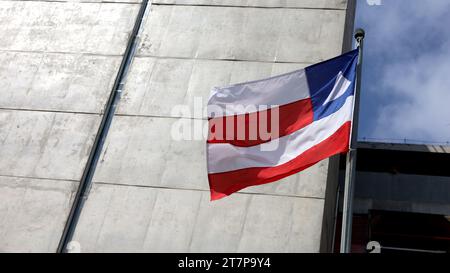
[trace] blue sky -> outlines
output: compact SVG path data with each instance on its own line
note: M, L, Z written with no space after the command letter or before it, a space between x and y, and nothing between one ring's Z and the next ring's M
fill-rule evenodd
M364 55L364 66L361 96L361 107L359 131L359 139L368 138L374 138L386 142L402 142L405 138L408 143L434 142L445 143L450 140L450 0L358 0L355 27L363 27L366 32ZM368 5L379 1L382 5Z

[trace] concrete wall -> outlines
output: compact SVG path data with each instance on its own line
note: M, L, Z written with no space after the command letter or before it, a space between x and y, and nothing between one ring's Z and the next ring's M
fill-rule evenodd
M193 106L194 97L202 97L205 105L211 87L261 78L293 70L341 54L344 38L347 1L287 1L251 0L245 1L155 0L148 9L140 37L139 47L128 77L123 96L109 132L94 178L94 184L76 230L75 238L84 252L143 251L316 252L320 251L327 204L325 196L332 196L334 185L337 165L325 160L310 169L279 182L247 189L219 201L209 202L204 140L188 141L175 141L170 136L172 125L178 123L206 122L203 115L172 113L172 107L181 104ZM98 128L103 108L109 94L139 7L138 1L121 1L117 3L78 2L0 1L0 31L7 34L0 36L0 78L7 88L0 100L0 193L0 251L54 251ZM25 238L40 238L24 242Z
M76 190L98 129L104 105L109 95L139 7L137 4L91 3L30 1L0 1L0 81L2 85L0 100L0 251L17 252L55 252Z
M342 49L346 11L346 1L211 1L182 1L154 1L142 30L137 56L133 62L120 105L115 117L94 178L94 186L80 220L75 238L81 245L82 251L183 251L204 252L208 251L231 252L318 252L320 248L329 163L328 159L298 175L292 176L280 182L247 189L217 202L209 202L204 140L192 141L174 141L170 136L172 125L178 122L191 123L206 116L171 112L174 105L184 104L193 107L194 97L201 97L205 104L211 87L261 78L293 70L340 54ZM274 6L281 8L259 8Z

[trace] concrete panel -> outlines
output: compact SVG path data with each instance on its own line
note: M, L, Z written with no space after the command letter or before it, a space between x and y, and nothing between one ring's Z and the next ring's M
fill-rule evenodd
M75 237L84 252L100 251L107 252L116 251L137 252L141 251L150 252L164 251L171 252L205 252L210 251L253 252L257 251L270 252L317 252L319 248L323 204L323 200L269 196L265 195L253 196L246 194L238 194L218 202L209 202L209 192L200 191L162 189L95 184L82 215ZM304 219L308 219L306 224Z
M225 6L268 7L298 8L317 8L340 9L346 9L347 0L153 0L153 4L166 4L189 5L210 5Z
M275 249L285 252L319 252L322 225L323 209L324 204L323 200L313 199L278 197L254 196L253 201L249 208L239 248L239 251L254 252L271 252Z
M124 94L120 103L117 113L121 114L184 117L206 118L206 106L212 87L217 86L222 86L247 81L259 79L280 74L305 67L307 64L264 63L260 62L243 62L185 59L163 59L147 57L139 57L134 60L124 90ZM188 113L175 111L174 106L187 105L191 111ZM194 111L194 99L199 100L199 105L204 107L198 111Z
M140 5L130 4L70 3L54 2L38 2L30 1L20 2L14 1L10 2L6 1L0 5L0 31L2 35L0 39L0 50L42 51L53 52L83 52L103 54L122 54L126 47L128 36L133 26Z
M174 140L171 136L172 127L178 124L194 127L193 120L188 119L157 118L116 116L114 120L103 150L93 181L133 185L168 187L183 189L196 189L209 190L206 167L205 140ZM281 195L306 196L320 198L324 198L328 165L328 160L325 160L299 174L284 179L278 182L247 189L243 192L266 193ZM204 124L207 122L197 120L198 124Z
M94 184L90 192L90 194L77 227L74 239L80 242L82 252L104 251L111 252L135 252L141 250L144 244L144 240L150 223L155 204L157 192L156 190L148 190L144 188L135 187L113 186Z
M13 52L0 52L0 82L2 82L2 95L0 99L0 108L29 109L49 110L83 112L100 113L103 109L113 85L121 59L120 57L110 57L90 55Z
M201 219L196 218L202 205L201 200L202 192L198 191L157 190L157 197L149 226L145 237L145 241L143 249L150 252L184 252L189 251L193 233L196 225Z
M69 211L73 196L76 190L77 183L66 181L44 180L25 178L17 178L0 176L0 252L55 252Z
M345 20L345 10L286 9L267 9L251 8L184 6L169 6L153 5L150 17L144 27L139 51L139 55L216 59L230 59L234 60L303 62L307 63L321 61L340 54L343 40L343 27Z
M59 179L80 180L84 168L101 118L94 115L57 113L26 111L18 111L0 110L0 175L21 176Z
M85 3L106 3L104 4L113 3L139 3L143 1L141 0L0 0L0 2L13 1L22 2L31 1L40 2L44 1L59 2L80 3L78 2Z

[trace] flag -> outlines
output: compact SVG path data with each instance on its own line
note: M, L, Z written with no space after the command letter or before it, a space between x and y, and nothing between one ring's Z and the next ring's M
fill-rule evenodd
M358 50L354 50L340 56L305 68L281 75L255 81L237 84L221 88L213 88L208 103L208 115L209 131L207 143L207 163L211 200L217 200L247 187L273 182L303 170L333 155L347 152L349 148L351 126L353 110Z

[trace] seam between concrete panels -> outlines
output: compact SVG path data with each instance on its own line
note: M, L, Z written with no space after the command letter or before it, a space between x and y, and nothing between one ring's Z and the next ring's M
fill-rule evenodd
M143 0L140 4L139 12L136 16L135 22L128 39L126 49L119 68L115 81L104 109L104 113L100 124L86 164L77 191L68 216L56 251L60 253L65 252L68 244L72 239L74 234L81 214L93 182L92 180L100 158L103 146L109 131L125 82L137 48L140 31L151 5L148 0Z
M40 54L69 55L75 55L90 56L111 57L123 57L123 54L107 54L88 52L80 52L60 51L49 51L35 50L37 51L29 50L25 50L5 49L0 49L0 53L14 53L35 54ZM2 0L0 0L1 3Z
M218 58L201 58L197 57L195 58L187 57L165 56L159 56L147 54L138 54L137 53L136 58L145 58L166 59L188 60L211 61L219 61L240 62L252 62L257 63L278 64L301 64L310 65L316 63L314 62L300 62L280 61L258 60L244 59L240 59Z
M132 114L120 113L116 113L115 116L129 117L133 117L152 118L171 119L178 119L197 120L201 120L206 121L209 119L205 117L204 118L192 117L173 116L152 115L150 114Z
M345 8L330 8L308 7L294 7L272 6L257 6L235 5L228 5L220 4L216 5L208 4L193 4L171 3L154 3L151 5L158 6L177 6L184 7L188 6L197 7L209 7L213 8L217 7L221 8L226 7L234 8L265 9L282 9L303 10L330 10L343 11L347 9Z
M104 114L101 112L98 113L94 112L89 112L61 110L45 109L38 109L20 108L16 108L0 107L0 111L14 111L33 112L56 113L70 114L91 115L101 116ZM178 119L186 119L199 120L203 120L207 121L209 119L207 118L188 117L178 116L165 116L161 115L141 114L133 114L119 113L115 113L114 116L134 117L155 118Z
M138 2L116 1L118 2L110 1L82 1L84 0L79 1L75 1L59 0L61 1L55 0L0 0L0 2L38 2L57 3L63 3L76 4L74 3L81 4L125 4L138 5L142 3L143 2Z
M14 175L10 175L0 174L0 177L16 178L23 179L43 180L59 181L66 182L74 182L78 183L79 181L80 180L73 179L55 178L40 177L26 176Z
M204 192L208 193L211 191L204 189L182 188L169 187L161 186L152 186L133 184L115 183L99 181L95 181L94 184L114 186L125 187L129 187L144 188L153 189L174 190L189 191ZM254 195L262 196L283 197L296 198L309 199L320 200L324 200L324 198L320 197L307 196L287 194L262 193L254 192L237 192L232 195L249 195L256 196Z
M94 115L101 116L102 114L101 112L95 113L97 112L89 112L77 111L63 110L43 109L35 109L25 108L21 108L13 107L15 108L4 107L0 107L0 111L17 111L32 112L36 112L55 113L76 114L89 115Z

